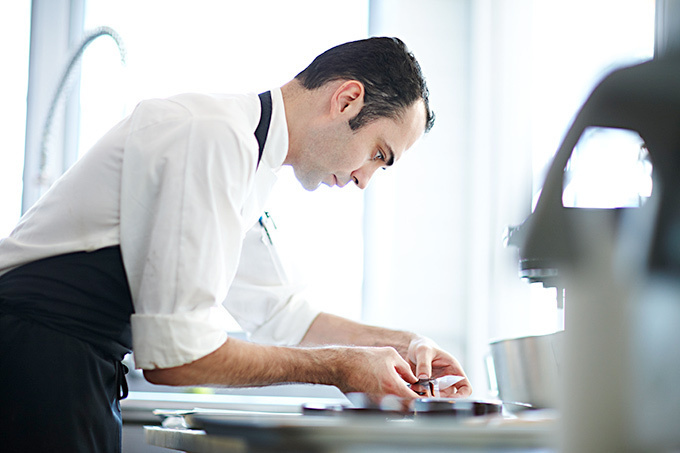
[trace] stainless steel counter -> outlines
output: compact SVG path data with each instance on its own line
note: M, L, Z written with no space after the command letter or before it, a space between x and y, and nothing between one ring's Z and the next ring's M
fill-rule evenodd
M286 451L323 453L368 452L414 452L431 453L448 451L473 452L556 452L556 423L554 419L524 419L500 417L491 418L477 417L460 421L446 416L387 419L380 415L305 415L293 412L256 412L240 410L213 410L195 410L183 416L189 429L177 428L178 422L172 421L164 427L145 426L146 441L151 445L197 453Z
M145 387L138 385L130 386L137 389L130 392L129 397L121 401L121 407L123 419L123 453L148 453L163 451L146 442L144 426L160 426L162 418L153 413L154 409L185 410L196 408L228 409L246 411L293 412L298 411L303 403L312 402L323 404L347 403L348 401L340 391L333 387L304 384L296 384L264 388L231 389L229 393L223 391L212 394L189 393L191 389L168 388L165 392L161 387L149 385ZM157 391L139 391L147 388Z
M545 429L509 427L479 427L443 426L438 423L423 424L411 422L399 423L369 423L357 420L356 422L322 426L308 425L304 428L288 426L269 427L259 426L242 436L214 434L195 429L170 429L158 427L145 427L146 440L152 445L195 453L237 453L271 451L319 452L343 453L348 452L417 452L421 453L450 452L556 452L553 434Z

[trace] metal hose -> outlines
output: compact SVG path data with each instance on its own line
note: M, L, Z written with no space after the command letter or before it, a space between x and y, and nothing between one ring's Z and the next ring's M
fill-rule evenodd
M70 81L74 67L79 63L84 51L93 41L102 36L110 36L115 42L119 51L122 65L126 65L126 50L121 36L113 29L109 27L103 26L86 33L84 38L70 59L51 102L44 124L40 147L39 176L39 184L42 186L48 183L46 171L48 156L48 152L47 147L49 140L53 120L60 100L65 94L66 88L70 85Z

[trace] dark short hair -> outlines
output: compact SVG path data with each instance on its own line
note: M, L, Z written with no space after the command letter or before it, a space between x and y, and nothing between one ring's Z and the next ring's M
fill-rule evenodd
M419 64L414 56L400 39L388 37L374 37L372 38L345 43L329 49L314 59L312 63L295 77L305 88L310 90L318 88L331 81L340 80L358 80L365 86L364 105L362 109L349 123L352 130L357 130L365 124L382 117L396 119L409 107L421 98L424 102L426 113L425 132L429 131L434 123L434 115L429 106L429 92Z

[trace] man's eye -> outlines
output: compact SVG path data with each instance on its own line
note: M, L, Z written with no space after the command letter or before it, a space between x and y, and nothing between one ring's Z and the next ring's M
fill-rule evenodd
M384 153L380 150L378 150L374 158L374 160L384 160L385 158L385 157Z

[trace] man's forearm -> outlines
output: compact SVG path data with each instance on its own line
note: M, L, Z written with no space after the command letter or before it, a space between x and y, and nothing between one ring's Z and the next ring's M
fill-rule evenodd
M395 348L402 357L406 358L410 342L417 336L413 333L388 329L359 323L341 317L326 313L320 313L313 322L300 343L301 346L340 345L349 345L374 347L389 346Z
M143 371L146 379L152 383L167 385L261 386L279 383L300 382L334 385L344 392L363 392L374 395L384 395L391 394L403 397L418 397L405 385L423 378L450 375L464 375L464 371L456 359L436 346L432 341L408 332L369 326L322 312L314 321L298 347L285 347L257 344L230 338L217 350L193 362L178 367ZM456 384L450 393L459 396L469 396L471 392L470 382L466 379Z
M291 348L257 344L229 338L222 346L212 353L191 363L177 367L144 371L146 379L155 384L170 385L211 385L235 387L242 386L259 386L285 382L307 382L323 384L329 384L338 380L338 369L333 365L341 360L339 356L343 351L329 348L312 350L308 348Z
M332 347L283 347L257 344L230 338L217 350L193 362L177 367L144 371L145 379L154 384L179 386L188 385L240 387L238 386L261 386L280 383L299 382L334 385L344 392L365 392L377 395L393 394L406 397L413 396L404 383L416 380L407 362L392 348Z

